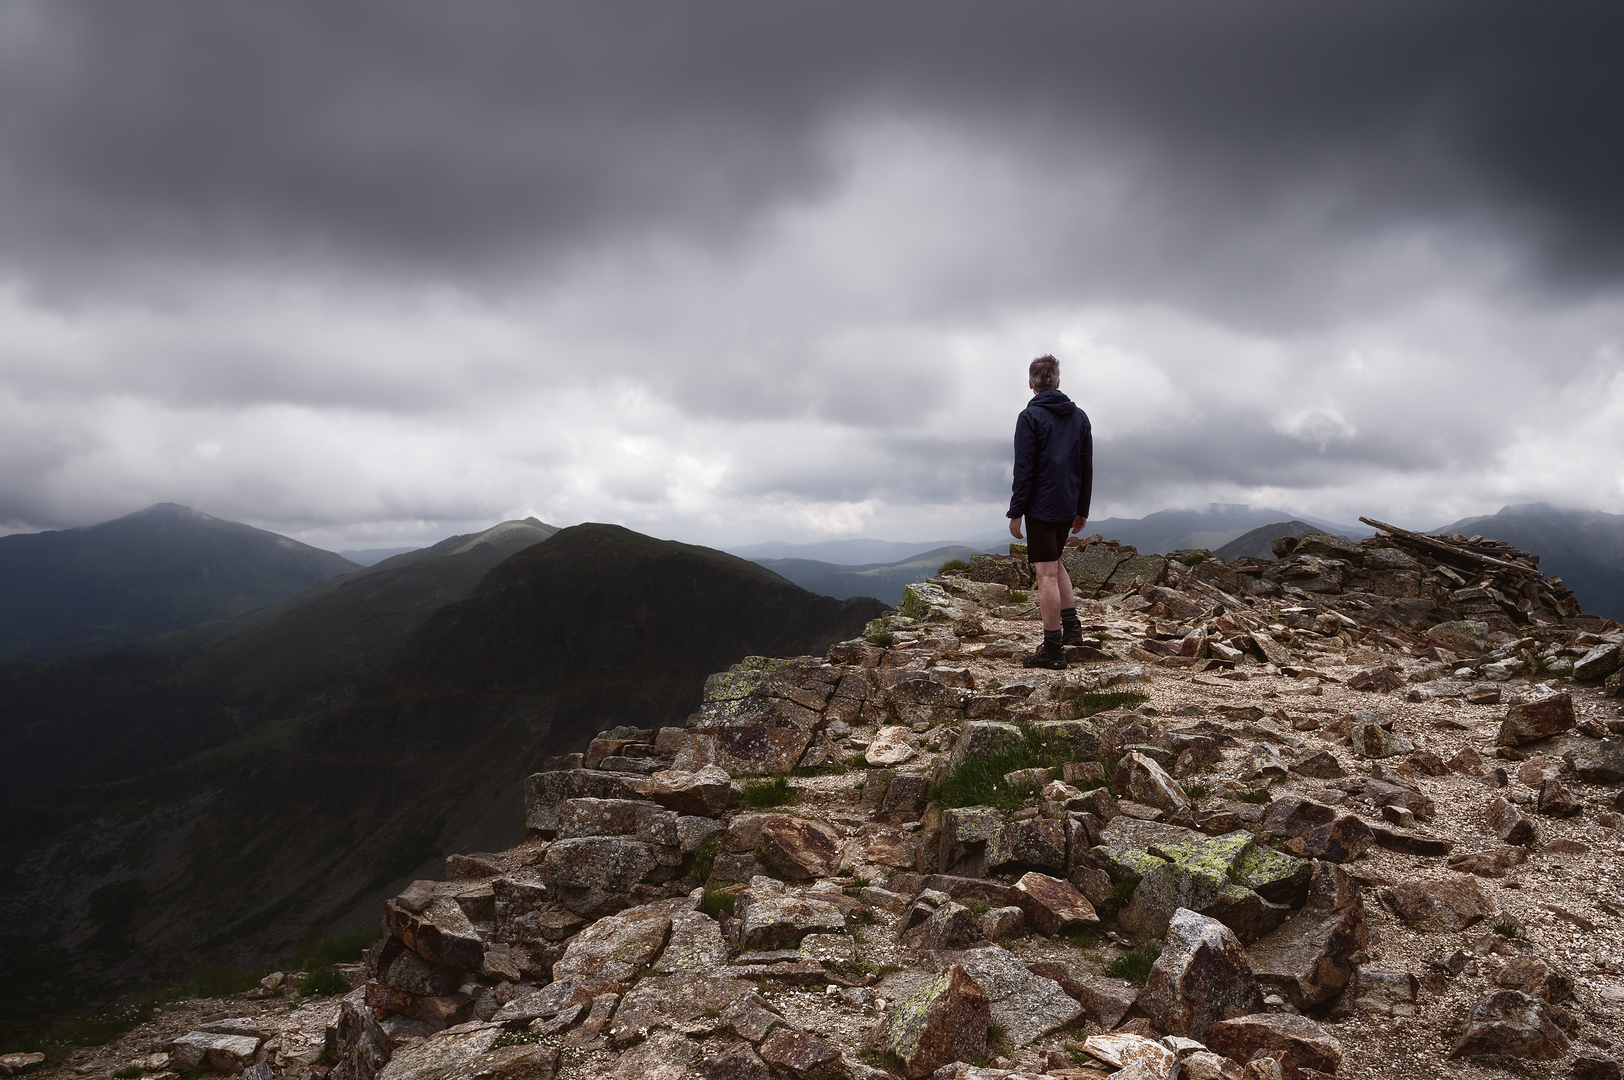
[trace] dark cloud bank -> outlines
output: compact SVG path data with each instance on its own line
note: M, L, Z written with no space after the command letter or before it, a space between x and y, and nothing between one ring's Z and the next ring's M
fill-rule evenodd
M1620 276L1624 273L1624 14L1605 4L816 4L35 4L0 13L0 401L0 523L30 529L97 520L159 498L361 546L532 510L555 520L612 519L698 540L863 531L908 535L997 518L1021 361L1055 348L1100 430L1105 508L1140 513L1169 503L1254 500L1335 516L1365 506L1426 524L1528 497L1624 507L1617 419L1624 417Z

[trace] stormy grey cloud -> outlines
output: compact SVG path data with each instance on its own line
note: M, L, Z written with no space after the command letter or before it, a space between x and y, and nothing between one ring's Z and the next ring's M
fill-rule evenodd
M90 522L166 498L338 547L421 540L511 515L607 520L710 543L859 532L899 537L998 528L1025 358L1054 350L1099 433L1099 517L1216 500L1266 503L1333 518L1372 512L1423 525L1528 499L1624 509L1624 120L1624 18L1604 4L1046 4L102 4L15 2L0 9L0 526L25 530Z

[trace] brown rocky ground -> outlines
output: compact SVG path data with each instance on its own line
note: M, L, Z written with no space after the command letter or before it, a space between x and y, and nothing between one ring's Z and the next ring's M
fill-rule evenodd
M912 588L900 612L819 660L749 661L710 680L705 705L682 729L616 729L532 780L526 844L501 854L450 857L446 882L419 882L387 907L389 933L343 1001L189 1001L47 1075L99 1077L138 1067L150 1078L176 1063L140 1060L221 1019L249 1018L256 1046L220 1067L301 1078L578 1077L1105 1076L1203 1076L1486 1077L1500 1073L1618 1075L1604 1057L1624 1038L1624 818L1620 812L1619 626L1587 617L1522 554L1455 537L1444 553L1386 538L1360 545L1309 536L1275 565L1157 558L1094 542L1067 553L1088 643L1064 672L1024 669L1019 659L1042 639L1034 605L1021 599L1023 561L992 559ZM927 804L924 789L1009 756L1024 737L1054 751L981 807ZM1109 977L1145 942L1164 950L1145 985ZM1470 1018L1494 994L1509 1018ZM1342 937L1314 936L1325 918L1349 929ZM1151 1055L1137 1064L1115 1054L1122 1045Z

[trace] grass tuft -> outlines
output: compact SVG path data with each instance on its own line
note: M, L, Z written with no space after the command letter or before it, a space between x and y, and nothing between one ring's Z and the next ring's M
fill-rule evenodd
M1508 920L1497 920L1493 925L1493 932L1507 939L1515 939L1522 935L1520 928L1515 922Z
M1145 983L1155 962L1159 957L1161 948L1152 944L1140 947L1113 960L1106 965L1105 970L1106 975L1141 984Z
M1237 801L1259 805L1268 804L1271 800L1270 794L1265 788L1238 793L1235 797Z
M720 851L720 837L712 837L690 852L686 859L683 875L701 883L709 879L716 857Z
M725 912L731 916L734 912L738 891L736 887L723 888L706 886L701 906L701 910L707 915L714 918L721 912Z
M374 926L345 932L320 938L308 939L295 947L296 968L304 970L314 970L328 967L334 964L357 963L366 949L383 936L383 928Z
M1062 691L1060 698L1070 706L1063 719L1083 719L1101 712L1121 708L1130 708L1148 701L1148 695L1134 691L1089 691L1076 686Z
M744 787L740 800L743 805L755 809L760 809L791 804L799 800L798 793L790 786L787 775L781 774L769 780L749 781Z
M966 571L970 568L969 563L961 559L953 559L942 564L938 571L938 576L956 572Z
M984 805L1006 810L1016 809L1029 799L1038 795L1041 785L1034 782L1012 785L1003 781L1006 773L1023 769L1044 767L1057 768L1073 757L1064 743L1047 744L1036 732L1026 728L1021 742L1001 747L983 755L962 762L929 790L928 799L944 808Z
M891 632L882 631L867 635L866 639L869 643L881 648L889 648L895 641L895 637Z
M1024 603L1028 601L1028 593L1018 590L1012 590L1010 593L1010 601L1017 604Z
M350 988L348 984L329 968L322 968L308 974L297 983L296 992L302 996L335 996L349 993Z

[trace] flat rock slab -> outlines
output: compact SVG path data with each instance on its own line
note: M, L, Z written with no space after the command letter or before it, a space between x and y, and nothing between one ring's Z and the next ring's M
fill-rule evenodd
M716 766L706 766L695 771L667 770L657 771L650 775L646 790L647 798L664 807L682 814L706 817L717 817L726 810L730 793L730 779L726 770Z
M880 728L869 744L865 756L868 765L878 767L899 765L915 757L918 752L918 742L910 728L898 725Z
M1463 876L1441 881L1401 882L1382 895L1391 908L1408 925L1417 929L1448 932L1464 929L1491 915L1494 909L1492 903L1472 876Z
M642 909L633 909L618 915L607 916L598 920L571 940L564 955L553 967L553 979L605 980L618 983L628 981L648 966L665 945L673 921L670 915Z
M840 909L830 902L796 896L767 894L751 896L743 917L742 938L743 947L750 950L796 948L809 933L846 933L845 917Z
M668 942L654 966L654 972L663 975L674 975L684 973L712 973L728 963L728 955L719 922L699 912L689 912L673 919Z
M1502 721L1496 740L1497 745L1514 747L1572 729L1576 723L1576 717L1570 693L1560 693L1535 701L1513 706Z
M1069 882L1035 872L1028 872L1015 883L1016 902L1030 925L1040 933L1054 937L1089 924L1097 924L1100 920L1093 906L1081 892Z
M653 1031L662 1027L681 1030L682 1026L709 1014L718 1016L741 996L755 992L754 984L741 979L703 975L677 975L678 976L644 978L625 994L615 1012L607 1033L613 1046L626 1046L645 1038Z
M1058 1030L1082 1014L1082 1007L1055 981L1032 973L1004 948L997 945L965 951L960 959L964 969L982 989L989 1001L992 1021L1002 1026L1011 1045L1018 1047Z
M240 1072L251 1063L262 1042L257 1036L220 1034L195 1031L175 1039L171 1045L170 1054L172 1063L180 1068L187 1069L205 1067L212 1071L233 1073Z
M1359 957L1368 944L1368 928L1363 905L1356 896L1352 903L1327 913L1310 911L1295 917L1247 948L1248 961L1258 982L1300 1009L1318 1005L1340 994L1354 977Z
M1516 990L1501 990L1481 999L1469 1014L1465 1031L1451 1053L1451 1057L1499 1054L1534 1060L1552 1060L1565 1056L1572 1046L1568 1033L1573 1021L1563 1009Z
M1297 1069L1311 1069L1334 1074L1342 1058L1342 1046L1325 1028L1307 1017L1282 1013L1243 1016L1217 1022L1207 1029L1205 1041L1210 1049L1238 1061L1249 1061L1260 1052L1285 1051L1285 1061Z

